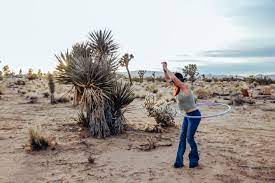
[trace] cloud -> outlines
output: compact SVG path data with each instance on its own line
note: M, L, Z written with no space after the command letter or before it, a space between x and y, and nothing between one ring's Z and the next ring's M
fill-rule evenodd
M211 50L205 51L199 54L200 56L209 57L275 57L275 46L273 47L260 48L242 49L231 49L215 50Z

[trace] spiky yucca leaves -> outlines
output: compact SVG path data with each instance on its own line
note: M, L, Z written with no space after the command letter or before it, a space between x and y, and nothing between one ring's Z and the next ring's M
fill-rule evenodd
M78 118L76 120L79 125L84 127L87 128L89 127L89 124L87 118L83 112L79 112L78 114Z
M118 61L118 57L116 54L119 47L117 43L116 44L113 38L112 33L110 30L100 30L98 31L94 31L89 33L89 37L88 44L92 51L94 56L96 56L100 62L101 61L108 62L108 63L111 67L113 71L116 71L118 69L119 65Z
M105 109L105 117L106 117L111 134L114 135L120 134L124 132L125 121L124 112L125 112L127 107L135 98L134 92L132 87L130 83L123 83L122 81L118 81L113 89L113 90L109 97L109 101L110 105L108 105Z
M73 82L73 81L69 73L70 73L69 65L71 65L73 61L74 61L72 56L69 52L68 50L64 53L60 52L60 56L56 55L55 56L58 62L57 68L56 69L58 72L56 79L60 82L64 84L72 84Z
M100 30L98 31L94 31L90 33L89 34L89 43L90 47L94 50L101 56L108 55L112 55L116 53L119 47L118 44L115 43L113 39L112 32L109 30Z
M50 73L48 73L48 83L50 94L50 103L53 104L55 103L54 95L55 91L55 85L52 74Z
M133 89L133 87L129 84L131 83L125 83L121 81L118 81L113 89L112 93L111 93L110 97L112 108L112 112L114 116L120 116L124 113L124 109L135 99L135 95Z
M75 43L77 44L73 45L72 49L71 54L73 57L89 57L92 53L92 49L89 45L88 43Z

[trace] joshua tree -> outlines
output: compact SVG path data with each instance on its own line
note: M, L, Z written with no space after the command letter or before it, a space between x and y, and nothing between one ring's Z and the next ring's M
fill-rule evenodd
M39 69L37 75L40 79L43 75L42 71L40 70L42 69Z
M198 75L199 75L196 64L190 64L188 65L183 68L183 72L186 78L188 75L190 82L191 80L192 86L195 80L196 80Z
M205 74L200 75L202 76L202 80L205 80L206 78Z
M10 74L10 70L8 65L6 65L3 67L4 77L8 77Z
M13 79L15 76L15 72L13 70L10 74L10 75Z
M126 54L124 54L122 58L121 58L119 62L122 67L126 67L127 72L129 77L130 82L132 85L132 81L130 73L129 68L128 68L130 60L134 58L133 54L130 54L130 56L127 52Z
M153 82L155 82L155 72L152 73Z
M145 70L140 70L139 69L138 74L140 78L140 83L143 83L143 79L144 75L146 72Z
M22 69L20 69L19 72L19 76L22 77Z
M28 74L28 77L31 77L33 73L33 69L29 68L28 72L27 76Z
M48 73L48 83L50 94L50 102L51 104L55 104L55 99L54 95L55 91L55 85L52 74L50 73Z
M60 56L56 56L59 63L57 67L58 72L56 78L60 82L66 84L72 84L75 89L77 90L81 107L79 114L79 122L89 128L90 133L95 137L102 138L112 135L121 134L124 129L125 119L123 115L127 106L134 100L134 94L130 84L116 81L116 73L118 62L115 55L118 47L112 38L111 31L97 31L90 33L88 42L84 44L80 44L74 45L72 52L67 51L64 55L62 52Z

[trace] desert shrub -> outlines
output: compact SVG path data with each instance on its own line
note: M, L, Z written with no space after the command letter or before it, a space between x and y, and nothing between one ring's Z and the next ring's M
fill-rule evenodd
M135 97L141 99L145 99L145 98L147 94L145 91L137 91L139 92L135 92Z
M159 99L163 97L163 93L162 92L158 92L156 95L157 99Z
M211 94L208 89L200 88L198 88L194 90L194 94L196 95L198 99L208 99L211 95Z
M34 71L30 68L30 69L28 70L27 77L29 80L33 80L38 79L38 75L32 72Z
M1 70L0 73L0 81L3 80L3 74Z
M29 144L31 149L29 149L33 151L46 150L51 144L51 143L48 137L44 134L42 134L42 132L37 129L30 128L29 131Z
M19 91L18 89L18 93L21 95L25 95L26 93L26 91L20 89Z
M275 81L274 81L270 78L266 76L262 77L264 78L256 78L255 82L256 81L259 85L269 85L275 83Z
M153 82L154 80L154 78L152 77L145 77L144 80L148 82Z
M25 85L27 83L25 81L21 79L17 79L15 82L16 85Z
M66 97L59 97L61 98L57 98L55 101L55 102L60 103L66 103L70 102L70 98Z
M146 91L148 91L152 93L158 93L158 89L156 84L151 84L146 86Z
M161 82L165 82L167 81L163 78L165 77L157 77L156 76L155 81Z
M165 132L165 129L160 126L162 125L158 124L148 124L150 123L146 124L145 128L144 129L145 132L154 133L161 133Z
M34 95L30 96L26 96L27 100L28 98L28 103L31 104L37 103L38 101L38 96Z
M155 97L152 95L148 95L145 97L144 106L148 113L148 116L154 118L157 124L159 124L163 127L171 126L174 125L174 118L176 115L176 111L165 101L161 101L163 102L156 103Z
M210 78L205 78L204 81L208 83L211 83L212 81L212 79Z
M245 78L245 81L251 83L256 83L260 85L266 85L275 84L275 80L274 82L270 77L266 76L260 77L256 77L252 75L253 76L248 76L250 77Z
M240 106L244 104L244 100L242 98L239 94L233 94L235 95L231 95L231 99L229 100L231 100L231 104L235 106Z
M273 93L271 92L272 90L270 86L266 86L261 88L261 92L258 93L261 95L270 95Z
M48 98L50 96L49 92L43 92L42 94L44 98Z
M3 85L2 87L0 84L0 95L3 95L4 93Z
M133 82L137 82L140 83L140 78L138 77L133 77L132 80Z

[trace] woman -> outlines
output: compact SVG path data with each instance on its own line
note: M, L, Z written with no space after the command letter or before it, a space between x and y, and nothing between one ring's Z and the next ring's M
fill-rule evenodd
M191 150L189 154L189 168L193 168L198 166L199 156L196 143L194 137L196 131L200 122L201 118L192 118L184 117L181 132L177 154L176 159L174 164L174 168L180 168L184 166L183 161L183 156L186 149L186 139L190 146ZM166 81L173 83L174 89L174 95L177 99L179 109L184 112L189 116L201 116L200 111L196 107L196 106L193 94L189 86L184 83L185 79L180 73L172 73L167 67L167 62L162 62L165 77Z

